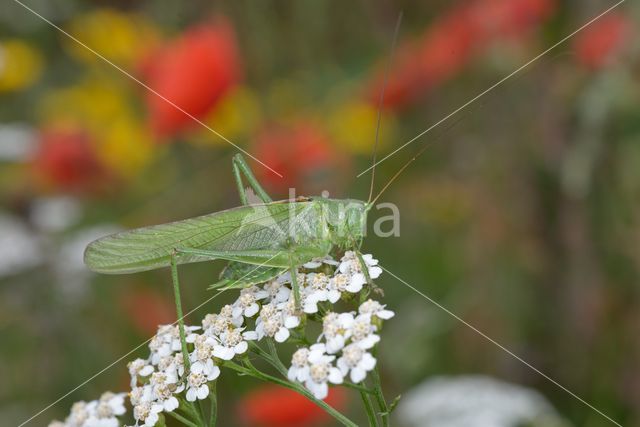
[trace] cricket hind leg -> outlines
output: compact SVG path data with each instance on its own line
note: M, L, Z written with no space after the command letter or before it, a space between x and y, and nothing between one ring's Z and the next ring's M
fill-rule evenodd
M247 264L251 264L266 267L290 268L292 262L297 265L301 265L313 259L325 256L328 252L330 248L330 244L326 245L321 242L317 242L304 245L298 245L287 248L269 248L238 250L220 250L206 249L176 248L176 254L199 260L209 260L220 259Z
M246 264L256 265L266 267L288 267L289 263L289 259L287 255L287 251L282 249L263 249L241 250L217 250L203 249L177 248L176 251L178 255L201 260L212 260L219 259Z
M241 154L236 154L233 158L233 168L234 176L241 201L244 206L249 204L242 178L243 175L246 181L263 203L269 203L273 201L255 177L249 165Z

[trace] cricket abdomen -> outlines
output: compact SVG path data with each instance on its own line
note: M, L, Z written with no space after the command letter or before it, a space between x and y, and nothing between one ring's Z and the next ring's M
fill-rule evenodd
M226 251L234 251L272 249L295 250L295 245L325 249L320 241L326 225L315 201L293 201L244 206L185 220L131 230L104 237L91 243L85 251L85 263L91 269L97 272L116 274L150 270L170 265L171 256L176 249L196 249ZM199 262L217 258L201 256L188 255L177 258L179 263Z

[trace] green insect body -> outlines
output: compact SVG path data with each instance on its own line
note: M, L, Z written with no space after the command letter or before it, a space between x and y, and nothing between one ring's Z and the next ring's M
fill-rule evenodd
M320 197L300 197L294 200L273 201L262 188L241 155L236 155L233 163L235 176L243 206L184 220L126 231L104 237L89 244L85 252L85 264L95 272L112 274L131 273L187 263L219 259L230 261L221 276L221 281L213 287L243 287L262 282L307 262L314 258L327 256L334 248L358 248L365 234L367 215L370 205L362 201L350 199L339 200ZM240 174L245 176L249 184L264 203L249 205Z
M217 283L210 285L208 289L226 289L243 288L267 282L286 272L288 268L258 266L237 262L229 262L220 275L220 279Z

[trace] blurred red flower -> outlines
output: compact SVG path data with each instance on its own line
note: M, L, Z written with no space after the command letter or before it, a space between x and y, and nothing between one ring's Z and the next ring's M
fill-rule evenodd
M477 25L480 29L481 37L488 41L492 41L501 37L518 37L529 32L539 23L550 15L555 8L555 0L479 0L472 4L470 8L471 19L475 21Z
M176 320L176 314L174 306L171 300L159 293L145 288L138 289L129 289L119 297L121 306L139 332L145 335L152 335L156 333L159 325L170 324Z
M267 169L262 167L257 172L269 188L278 191L285 191L289 188L297 187L305 181L332 170L340 162L341 158L330 143L328 136L314 124L307 122L298 122L290 126L280 126L274 125L266 127L258 133L254 155L283 176L282 179Z
M261 427L300 427L324 424L329 420L329 416L320 408L305 397L292 390L276 385L264 385L244 396L239 405L239 415L245 425ZM346 392L340 387L331 387L325 402L339 410L345 407L346 400Z
M488 44L506 37L519 36L528 32L549 15L555 5L555 0L476 0L455 6L441 17L418 39L407 42L400 46L395 64L389 74L389 80L385 93L385 108L402 108L414 102L434 87L438 86L456 74L478 53L487 48ZM377 102L383 81L382 74L375 74L367 96Z
M37 181L46 188L71 192L91 192L99 189L106 181L108 174L105 168L100 162L89 134L80 128L72 127L51 127L42 130L39 135L39 141L31 162L33 173Z
M241 73L238 50L234 33L230 23L224 19L220 18L212 22L199 25L188 30L180 37L143 61L141 70L146 79L146 84L161 95L175 104L194 117L201 119L212 109L221 98L240 78ZM194 124L193 119L156 94L149 92L146 96L150 127L157 136L170 137Z
M574 40L574 47L576 51L577 57L580 63L590 69L598 69L610 64L610 63L620 51L624 43L630 36L632 29L631 21L626 17L620 13L613 12L607 15L598 20L578 34Z

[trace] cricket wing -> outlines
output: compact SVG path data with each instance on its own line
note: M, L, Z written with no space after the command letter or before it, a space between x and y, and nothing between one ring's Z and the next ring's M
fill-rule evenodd
M84 256L85 263L91 270L102 273L115 274L138 272L169 266L172 253L181 248L231 250L272 248L282 244L286 236L289 218L296 217L310 209L309 203L303 202L292 203L274 202L268 204L244 206L189 219L121 232L98 239L87 246ZM197 262L213 259L208 257L188 255L177 257L179 263Z

